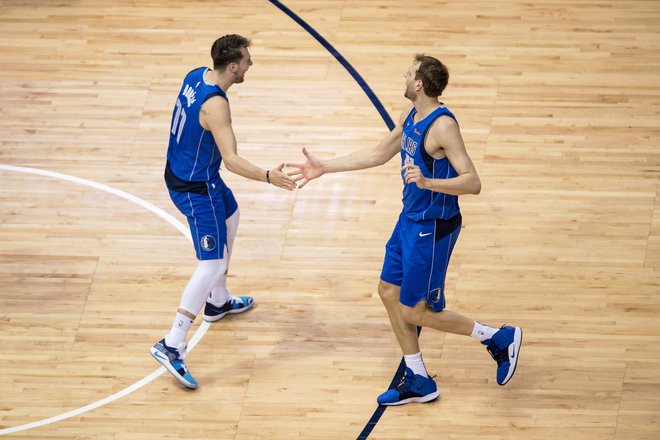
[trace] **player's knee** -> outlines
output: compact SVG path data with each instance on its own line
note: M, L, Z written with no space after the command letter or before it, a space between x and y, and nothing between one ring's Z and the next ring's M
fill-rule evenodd
M398 303L399 299L399 295L398 291L394 285L380 281L378 285L378 292L381 299L383 303L387 305L389 304Z
M413 325L422 326L422 317L423 313L421 309L417 307L411 307L401 304L400 305L400 309L402 318L408 323Z
M201 272L203 277L209 280L210 283L215 283L219 277L225 273L227 269L228 265L227 258L219 259L204 260L199 262L197 270Z

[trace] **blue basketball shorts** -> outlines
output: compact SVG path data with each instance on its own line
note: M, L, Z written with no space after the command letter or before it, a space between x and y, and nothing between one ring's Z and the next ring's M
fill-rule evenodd
M197 189L193 192L180 192L169 189L169 193L172 200L181 213L187 217L197 257L199 260L222 259L224 255L224 250L227 243L227 234L226 219L236 212L238 205L232 192L218 175L218 178L208 182L204 182L206 188Z
M386 245L386 251L381 276L381 280L400 287L400 301L404 306L413 307L424 298L435 312L441 312L445 306L444 284L450 257L460 232L462 219L460 213L448 220L427 220L415 222L410 219L402 212L390 238Z

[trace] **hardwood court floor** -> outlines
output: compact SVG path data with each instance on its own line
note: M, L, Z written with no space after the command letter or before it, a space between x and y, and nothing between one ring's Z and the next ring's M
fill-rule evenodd
M448 271L448 308L494 325L514 323L525 328L525 344L516 376L506 388L495 385L495 365L482 347L469 338L423 330L422 347L429 370L437 376L442 397L435 403L387 409L369 439L545 439L654 440L660 438L660 1L475 1L291 1L285 3L332 43L362 75L394 119L403 107L403 74L417 51L435 55L448 64L452 77L444 101L457 114L467 146L483 181L482 194L462 198L464 227ZM56 172L91 180L131 194L184 221L169 201L161 178L173 99L187 70L209 63L209 46L219 35L234 32L251 37L254 63L243 83L228 90L240 153L263 168L302 159L301 146L324 158L375 145L386 132L385 123L353 79L314 39L268 1L0 1L0 163ZM376 407L374 398L388 386L401 356L376 290L384 246L399 212L401 184L396 159L378 169L325 176L293 194L222 172L238 198L242 216L229 281L234 294L253 294L258 304L254 311L213 324L187 361L201 388L189 393L166 374L112 403L65 420L4 436L13 439L356 439ZM183 288L195 265L191 244L176 228L145 208L113 194L72 181L0 168L0 430L56 416L103 399L137 382L158 368L147 349L167 332Z

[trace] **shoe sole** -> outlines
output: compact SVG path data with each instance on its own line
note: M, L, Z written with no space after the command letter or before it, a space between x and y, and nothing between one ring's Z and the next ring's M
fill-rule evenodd
M510 346L507 349L509 356L509 360L511 367L508 374L500 385L503 386L507 384L513 376L516 370L517 364L520 354L520 350L522 345L522 341L523 333L521 328L517 327L516 326L514 334L514 340L511 345L513 345L514 349L514 356L512 357L510 352L508 349Z
M419 397L415 397L406 399L400 401L388 403L381 403L381 405L388 406L394 406L406 404L411 403L427 403L436 400L440 396L440 392L436 391L427 395Z
M233 310L228 311L219 315L211 316L204 314L203 317L204 321L211 322L216 322L223 318L225 316L229 314L238 314L243 313L249 310L255 305L254 300L252 303L245 307L241 309Z
M159 352L161 351L156 350L152 347L150 351L153 357L171 373L180 383L190 389L196 389L198 385L190 382L183 377L179 375L179 374L171 365L168 360L160 358L156 353L163 354Z

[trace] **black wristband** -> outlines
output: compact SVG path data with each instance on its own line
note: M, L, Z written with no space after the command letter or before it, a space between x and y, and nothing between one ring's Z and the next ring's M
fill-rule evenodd
M270 184L271 183L269 175L270 170L267 170L266 173L266 182Z

